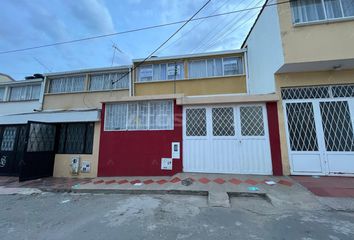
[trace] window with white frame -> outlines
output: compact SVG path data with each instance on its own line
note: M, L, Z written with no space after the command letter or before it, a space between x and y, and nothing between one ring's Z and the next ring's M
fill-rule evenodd
M5 88L0 88L0 102L6 100L4 99L5 97Z
M291 2L291 6L293 14L293 23L301 23L314 22L324 20L339 19L343 18L354 17L354 0L295 0Z
M160 100L158 101L143 101L123 103L115 103L106 105L105 116L105 130L173 130L173 102L170 100Z
M38 100L40 96L40 93L41 85L26 85L28 86L24 86L12 87L10 89L10 101L19 101L34 100Z
M184 66L183 62L178 62L174 63L168 63L154 64L144 65L138 68L138 82L160 81L169 80L176 80L183 79L184 77Z
M89 89L92 91L100 90L121 89L127 89L129 86L129 72L115 72L113 73L107 73L97 74L91 75L90 80L90 85Z
M58 93L77 92L84 91L85 87L85 80L86 76L85 75L81 75L79 76L74 76L55 78L50 80L49 92L52 93Z
M193 60L189 62L189 67L188 71L189 75L189 78L200 78L220 76L227 76L234 75L243 74L242 57L226 57L224 58L215 58L200 60Z

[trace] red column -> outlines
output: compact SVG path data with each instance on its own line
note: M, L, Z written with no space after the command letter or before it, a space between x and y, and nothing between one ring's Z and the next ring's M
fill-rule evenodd
M278 115L277 106L277 102L267 102L266 104L268 119L268 126L269 132L270 146L272 162L273 171L273 175L278 176L282 176L283 174L282 166L281 153L280 141L279 128Z

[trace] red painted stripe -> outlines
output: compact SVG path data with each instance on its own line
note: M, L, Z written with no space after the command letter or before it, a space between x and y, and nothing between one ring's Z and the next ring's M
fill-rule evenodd
M277 107L277 102L267 102L266 104L268 119L269 136L270 142L271 155L272 161L273 171L273 175L278 176L282 176L283 174L281 155L280 139L279 130L278 114Z

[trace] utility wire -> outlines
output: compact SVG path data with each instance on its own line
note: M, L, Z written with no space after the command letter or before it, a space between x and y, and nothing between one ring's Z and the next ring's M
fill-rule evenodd
M200 12L209 4L211 0L209 0L195 13L180 27L166 40L157 48L151 53L142 61L140 62L136 65L130 70L128 72L118 79L114 81L112 81L112 85L116 82L120 81L122 79L141 65L152 56L161 48L171 39L185 26Z
M74 43L78 42L91 40L96 39L103 38L130 33L142 31L152 29L169 26L188 22L188 20L180 20L182 21L171 22L169 23L150 26L134 29L118 32L107 34L99 35L71 40L47 44L35 46L23 48L10 50L0 51L0 55L10 53L20 52L25 51L55 46ZM216 17L233 14L236 13L258 9L262 8L264 6L257 6L259 7L248 8L222 13L210 15L202 17L195 18L189 21L196 21L204 19ZM290 3L290 1L286 1L282 2L278 2L270 4L267 4L266 7L283 4Z

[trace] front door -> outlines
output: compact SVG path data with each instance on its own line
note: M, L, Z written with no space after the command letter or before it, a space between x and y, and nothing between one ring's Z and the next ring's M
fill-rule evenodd
M343 86L329 86L298 88L283 89L282 93L287 130L289 159L292 174L299 175L354 175L354 169L354 100L352 97L354 86Z
M22 181L35 179L45 177L49 177L53 175L54 162L55 154L56 130L56 125L54 124L34 122L29 122L27 125L27 143L25 146L22 159L20 163L20 169L19 180Z

